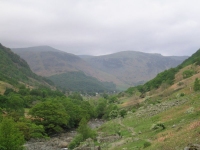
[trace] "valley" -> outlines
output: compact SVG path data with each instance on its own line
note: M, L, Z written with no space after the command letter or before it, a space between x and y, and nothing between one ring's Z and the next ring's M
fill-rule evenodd
M99 82L96 78L87 76L82 72L77 71L64 73L65 77L62 77L63 73L58 74L58 78L53 82L52 76L48 78L36 75L31 70L26 62L8 48L1 45L0 49L2 57L1 69L0 96L0 142L0 147L7 147L13 149L15 146L21 149L25 146L27 150L42 149L40 150L53 149L60 149L65 148L77 150L90 149L115 150L130 150L128 149L140 150L144 149L151 150L166 150L199 148L199 140L200 122L199 124L200 103L199 99L200 95L200 68L199 66L200 50L199 50L176 67L165 70L157 74L156 77L148 81L141 85L130 87L124 91L114 92L116 93L108 92L110 87L115 88L115 84L106 83L106 86ZM93 92L97 92L97 85L101 86L102 90L98 94L92 95L85 95L81 94L76 91L67 93L54 85L57 81L61 83L65 81L70 85L68 91L72 91L73 83L80 87L83 80L85 85L92 86L88 83L93 83ZM114 69L123 65L114 61L114 65L110 60L110 70ZM104 67L99 64L95 67L102 71L106 71ZM7 140L14 140L13 144L6 144ZM3 134L9 134L8 139L4 138ZM94 57L84 57L84 59L91 59ZM98 58L99 61L107 58ZM17 65L18 71L14 69ZM17 141L12 139L17 137ZM5 66L6 62L10 64Z

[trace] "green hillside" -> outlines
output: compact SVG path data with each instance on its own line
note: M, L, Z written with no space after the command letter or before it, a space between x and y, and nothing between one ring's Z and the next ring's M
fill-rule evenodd
M0 80L3 81L4 81L12 85L18 85L20 81L21 82L30 85L38 85L47 84L47 82L50 84L52 84L52 82L42 77L40 77L33 73L26 62L17 55L12 52L9 48L7 48L0 44Z
M126 91L118 94L117 99L112 105L117 105L118 109L113 107L109 114L109 120L100 127L96 129L98 133L96 146L97 144L103 150L156 150L198 150L200 147L199 132L200 134L200 123L199 119L200 111L200 103L199 99L200 95L200 68L199 63L200 55L200 49L198 51L176 68L173 68L160 73L155 78L143 85L130 88ZM87 140L78 147L83 149L91 147ZM105 109L102 109L103 113L107 113Z
M56 84L54 85L56 85L61 88L67 91L75 91L85 93L92 93L101 92L112 91L116 91L116 85L110 82L101 82L97 80L97 79L90 76L86 76L83 72L68 72L66 73L61 74L57 75L54 75L50 77L47 78L51 80Z
M189 65L194 64L199 65L200 63L200 50L196 50L198 51L192 55L192 56L187 59L181 64L175 68L172 68L168 70L166 70L160 73L153 79L147 82L143 85L135 87L132 87L127 90L127 92L131 92L131 90L133 90L137 89L142 93L144 93L150 91L150 90L159 88L160 86L164 84L167 85L172 85L174 82L175 76L178 71L184 67L188 66ZM188 70L188 75L191 71L192 74L192 70ZM186 71L185 73L187 73Z

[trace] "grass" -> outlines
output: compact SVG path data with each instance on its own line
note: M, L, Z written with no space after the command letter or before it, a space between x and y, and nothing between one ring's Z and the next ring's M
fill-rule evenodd
M0 93L2 96L8 86L8 88L13 88L13 86L5 82L1 81L0 82Z
M136 149L155 150L178 150L182 149L187 146L187 144L191 143L198 144L200 143L200 118L199 120L200 112L200 93L192 93L180 98L188 100L183 104L169 108L166 110L156 115L150 117L146 117L140 118L135 115L135 113L130 113L124 118L112 120L106 123L100 128L98 130L108 135L115 134L120 129L122 137L120 140L110 144L108 149L112 149L119 150L124 149L128 150L131 149L138 150ZM165 101L172 101L176 102L178 100L174 96L181 92L177 90L177 92L171 95L172 96L162 100L161 103ZM161 122L165 125L166 129L160 128L156 130L151 129L152 125L157 123ZM134 134L131 133L130 128L133 128ZM145 104L149 106L149 103ZM145 110L145 107L141 108ZM116 143L122 143L120 145ZM159 101L160 104L160 98Z

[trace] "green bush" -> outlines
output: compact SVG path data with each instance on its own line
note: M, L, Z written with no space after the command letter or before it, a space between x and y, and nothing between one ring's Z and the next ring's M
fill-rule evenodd
M185 70L182 74L184 79L187 78L191 77L195 72L193 71L195 70Z
M194 88L193 86L194 90L195 91L200 91L200 83L198 78L196 78L194 84Z
M79 146L80 142L84 141L83 140L83 138L82 134L77 134L79 135L76 135L74 139L69 143L69 149L73 149L78 146Z
M166 128L164 124L162 123L156 123L158 124L153 124L151 128L152 130L156 130L162 128L163 131L165 128Z
M147 141L145 141L144 146L144 148L151 146L151 143Z
M120 116L124 118L125 116L126 114L127 116L127 111L123 109L122 110L121 109L119 113L120 115Z

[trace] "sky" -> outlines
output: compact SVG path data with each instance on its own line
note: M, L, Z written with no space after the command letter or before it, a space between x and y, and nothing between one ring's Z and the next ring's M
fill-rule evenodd
M66 52L78 55L104 55L122 51L130 50L151 53L159 53L166 56L179 56L190 55L197 51L200 47L200 0L0 0L0 43L7 47L14 48L29 47L34 46L47 45Z

